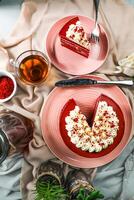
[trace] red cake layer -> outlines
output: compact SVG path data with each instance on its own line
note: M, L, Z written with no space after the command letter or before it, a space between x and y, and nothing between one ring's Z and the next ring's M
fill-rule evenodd
M103 156L111 152L115 148L117 147L120 142L123 136L124 132L125 125L124 122L124 118L122 112L120 108L116 103L116 102L107 96L102 94L96 101L96 104L93 110L93 114L92 117L91 122L93 122L95 117L97 108L100 101L105 101L109 104L108 105L112 106L117 115L117 116L119 120L119 128L118 133L115 139L114 138L114 143L110 145L105 149L99 152L92 152L84 151L78 148L71 142L70 138L67 133L66 126L65 118L69 115L70 111L74 109L77 104L76 103L74 99L71 99L66 103L61 112L60 121L60 128L61 136L66 145L74 152L78 154L79 155L86 157L92 158L93 157L95 158Z
M61 45L79 54L87 58L88 58L89 54L89 50L72 41L67 38L67 39L61 37Z
M78 21L80 21L78 17L76 17L70 20L70 21L66 23L60 31L59 34L62 47L63 46L85 57L88 58L90 50L89 52L89 49L88 49L72 40L70 40L70 39L66 37L66 33L68 30L70 25L73 24L75 25Z

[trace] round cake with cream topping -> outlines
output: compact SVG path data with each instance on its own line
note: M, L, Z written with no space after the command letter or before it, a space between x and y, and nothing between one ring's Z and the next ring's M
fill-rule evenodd
M109 104L105 101L99 101L96 110L92 125L92 127L90 127L87 121L86 117L80 110L79 106L76 105L74 109L70 111L68 116L66 116L65 120L66 126L65 126L67 133L70 138L71 142L78 148L79 148L84 151L93 152L99 152L106 148L114 142L114 139L117 135L119 127L119 120L116 113L113 109L113 107L108 105Z

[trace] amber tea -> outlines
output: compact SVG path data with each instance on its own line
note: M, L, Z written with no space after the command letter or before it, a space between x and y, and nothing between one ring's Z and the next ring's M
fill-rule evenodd
M30 83L37 84L41 82L46 79L47 75L48 75L49 65L49 64L45 58L39 55L30 55L26 57L20 62L19 69L18 68L19 72L19 75L21 80L25 82L25 81Z

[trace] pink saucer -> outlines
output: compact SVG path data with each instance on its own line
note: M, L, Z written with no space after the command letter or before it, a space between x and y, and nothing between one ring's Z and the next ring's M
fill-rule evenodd
M99 43L93 44L92 45L90 54L88 58L86 58L62 46L60 40L59 36L59 32L66 22L75 17L74 14L73 16L69 16L62 19L56 22L52 27L48 33L46 43L46 49L49 57L52 63L60 70L66 73L74 75L82 75L90 73L98 69L104 62L107 56L109 47L109 43L107 34L102 26L100 24L100 39ZM84 28L84 30L90 34L94 26L94 20L84 16L81 16L77 15L79 18Z
M104 165L116 158L120 154L127 144L131 136L132 118L131 107L128 100L126 96L119 87L115 86L94 85L92 86L87 86L64 88L55 88L49 95L45 105L42 110L41 125L43 138L50 149L55 155L57 157L66 163L73 166L83 168L92 168ZM68 100L73 98L80 107L82 112L88 117L90 112L95 105L96 99L102 94L103 94L112 99L115 103L115 105L118 105L123 116L123 118L120 114L120 119L124 119L123 133L120 132L122 136L119 138L119 143L114 146L114 148L109 151L104 155L100 155L99 157L87 157L80 155L76 152L69 148L65 143L62 138L60 130L60 118L62 111ZM85 76L87 77L99 80L102 78L95 76Z

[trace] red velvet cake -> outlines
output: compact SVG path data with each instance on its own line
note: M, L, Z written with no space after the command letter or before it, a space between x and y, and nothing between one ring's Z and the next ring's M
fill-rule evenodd
M78 17L75 17L66 23L62 28L59 33L61 44L63 46L83 56L88 58L90 50L90 38L89 40L88 35L84 30Z
M79 107L76 103L74 99L70 99L67 105L67 111L66 108L62 114L64 120L60 122L62 122L62 126L64 126L64 130L69 138L70 142L74 144L75 146L83 151L92 152L100 152L113 144L115 139L119 137L119 132L120 132L119 128L121 124L121 122L119 122L120 117L119 112L120 114L120 110L114 101L108 97L104 95L102 95L96 100L96 105L94 109L94 114L92 117L91 122L92 120L92 125L88 124L86 116L82 113Z

